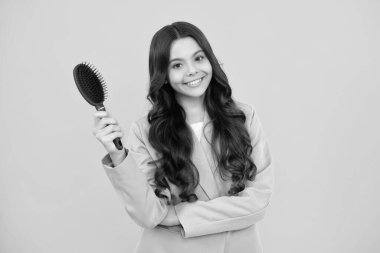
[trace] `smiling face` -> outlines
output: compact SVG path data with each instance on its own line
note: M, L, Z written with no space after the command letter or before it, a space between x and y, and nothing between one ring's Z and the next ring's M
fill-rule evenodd
M203 100L206 91L209 85L212 75L212 67L204 52L193 38L189 37L185 37L176 40L172 43L170 51L170 56L168 68L168 80L171 86L175 91L177 100L192 99L199 99Z

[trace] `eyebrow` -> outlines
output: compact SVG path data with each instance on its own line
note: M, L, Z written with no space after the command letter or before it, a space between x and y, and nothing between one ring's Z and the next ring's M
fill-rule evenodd
M203 52L203 53L205 52L201 49L199 50L194 53L193 53L192 57L193 56L199 53L199 52ZM169 64L173 61L179 60L183 60L180 58L173 58L175 59L171 59L169 62Z

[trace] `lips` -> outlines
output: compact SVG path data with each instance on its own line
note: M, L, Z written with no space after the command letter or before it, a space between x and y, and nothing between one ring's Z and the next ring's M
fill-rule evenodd
M204 76L200 78L189 82L184 83L184 85L189 86L195 86L199 84L204 78L206 76Z

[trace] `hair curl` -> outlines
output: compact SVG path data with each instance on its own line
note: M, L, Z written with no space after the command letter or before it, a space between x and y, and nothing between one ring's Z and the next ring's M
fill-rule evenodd
M213 74L205 95L205 107L213 125L212 141L206 140L210 143L217 161L220 175L225 180L230 179L232 183L227 195L236 195L245 188L245 180L254 180L257 169L251 157L252 147L249 134L244 124L246 120L244 112L238 108L231 96L232 92L226 75L220 66L205 35L195 26L186 22L176 22L162 28L153 36L150 47L149 60L150 85L147 99L151 102L152 107L148 114L148 122L150 123L149 140L152 146L161 156L155 163L159 165L155 173L156 195L162 198L167 198L161 192L165 189L170 187L166 179L177 186L182 190L179 196L182 201L194 202L198 199L194 191L199 183L199 172L191 160L193 149L192 133L186 123L186 114L183 108L176 102L174 89L166 82L168 78L168 68L171 44L177 39L187 37L192 37L204 51L212 67Z

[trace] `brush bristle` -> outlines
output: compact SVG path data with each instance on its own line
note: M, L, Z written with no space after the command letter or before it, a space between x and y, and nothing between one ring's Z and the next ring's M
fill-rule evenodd
M102 104L108 96L107 89L105 82L99 71L91 64L86 62L82 62L75 67L74 72L74 77L77 84L78 88L83 96L90 104L95 105Z

